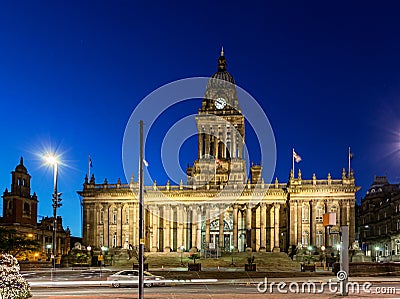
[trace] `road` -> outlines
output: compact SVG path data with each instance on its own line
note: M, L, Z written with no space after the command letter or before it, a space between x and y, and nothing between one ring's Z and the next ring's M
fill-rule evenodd
M316 294L303 293L295 294L289 293L283 294L274 289L272 293L261 293L257 290L257 286L251 285L244 286L242 285L179 285L171 287L157 287L145 289L145 298L151 299L162 298L187 299L214 298L219 299L242 298L336 298L341 297L335 293L330 293L328 289L324 287L324 292ZM131 298L138 298L138 288L118 288L118 289L106 287L70 287L66 288L32 288L33 299L74 299L78 298L82 299ZM400 290L397 290L398 294L387 294L383 295L375 293L376 288L372 288L370 294L351 294L346 298L399 298ZM393 284L385 284L386 288L395 286ZM385 285L381 284L381 288Z
M256 298L338 298L338 280L334 280L332 276L326 277L315 277L263 278L247 279L218 279L193 282L189 280L171 280L166 287L154 287L145 289L145 298L197 299L202 298L230 299L235 298L247 299ZM137 298L138 289L134 287L112 288L107 285L106 275L103 271L101 279L98 273L82 272L58 271L57 273L35 272L25 273L25 276L31 284L33 298L60 299L76 299ZM352 282L358 282L360 290L350 294L347 298L400 298L400 286L398 277L387 277L377 278L359 277L352 278ZM362 288L366 282L371 284L366 291ZM313 280L313 284L308 283ZM328 284L332 282L333 286Z

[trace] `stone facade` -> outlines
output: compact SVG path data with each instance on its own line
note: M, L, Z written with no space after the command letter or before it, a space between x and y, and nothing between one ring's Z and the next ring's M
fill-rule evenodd
M247 178L246 162L243 158L243 150L245 131L245 123L239 105L234 79L226 70L226 61L223 51L218 60L218 69L209 80L201 107L196 118L198 133L198 158L187 170L187 184L172 185L168 182L163 186L154 185L145 187L145 250L150 251L176 251L185 250L226 251L286 251L300 244L331 247L340 242L337 235L328 235L326 230L322 225L322 214L328 212L337 212L337 225L331 229L338 232L340 225L348 225L350 230L350 243L355 239L355 194L360 188L356 186L353 174L346 174L343 169L342 179L332 179L329 173L327 179L317 179L315 175L309 180L302 179L300 170L297 177L290 171L288 183L281 183L277 180L271 184L263 183L261 165L253 165L250 170L251 179ZM83 244L92 246L125 247L138 245L138 183L131 179L129 184L109 184L106 179L103 184L96 184L94 175L90 179L86 178L82 190L77 193L83 197Z
M390 184L385 176L375 176L373 183L367 192L366 196L361 200L361 205L358 209L358 221L357 226L359 230L359 238L363 249L367 256L371 256L373 260L386 261L400 261L400 184Z
M0 226L15 230L21 235L38 240L41 246L40 251L31 253L28 257L29 260L43 260L50 259L53 229L53 217L45 217L38 222L37 219L38 200L35 192L31 196L30 180L32 179L23 163L23 158L21 158L20 163L11 174L12 174L11 190L6 189L3 194L3 216L0 222ZM57 250L59 255L68 254L70 247L70 234L69 229L64 230L61 217L57 217Z

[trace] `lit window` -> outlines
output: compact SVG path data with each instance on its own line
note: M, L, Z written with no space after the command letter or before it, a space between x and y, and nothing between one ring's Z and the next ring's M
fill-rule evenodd
M112 218L112 223L115 224L117 223L117 210L114 209L113 211Z
M304 204L302 208L302 222L304 223L308 223L309 221L309 208L307 204Z
M318 231L316 235L316 245L317 247L321 247L323 244L323 233L322 231Z
M318 206L316 212L316 222L321 223L323 218L323 208L322 206Z
M103 208L101 208L99 214L99 223L102 224L103 224L104 218L104 212Z
M309 241L309 235L308 231L303 231L302 236L302 244L304 245L308 245Z

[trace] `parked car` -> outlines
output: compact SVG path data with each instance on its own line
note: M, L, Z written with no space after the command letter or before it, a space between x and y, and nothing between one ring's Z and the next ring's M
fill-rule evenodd
M139 282L139 270L122 270L111 275L107 277L107 281L112 281L111 286L116 288L124 285L129 285L138 286ZM144 287L160 286L165 285L164 277L151 274L150 272L144 271Z

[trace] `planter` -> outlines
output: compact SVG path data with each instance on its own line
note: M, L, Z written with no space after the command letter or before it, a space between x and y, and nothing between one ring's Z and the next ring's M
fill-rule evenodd
M316 265L314 264L301 264L301 272L307 272L305 271L315 272L316 270Z
M256 271L256 264L245 264L245 271Z
M139 270L139 264L137 264L133 263L133 270ZM149 269L148 264L148 263L144 263L144 271L148 271L148 267Z
M199 263L195 264L191 263L188 263L188 271L201 271L201 264Z

